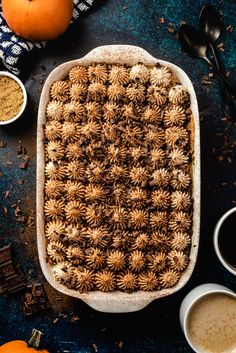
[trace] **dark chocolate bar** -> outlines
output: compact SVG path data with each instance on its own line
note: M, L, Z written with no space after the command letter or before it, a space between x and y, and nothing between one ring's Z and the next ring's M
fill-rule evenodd
M11 245L8 245L0 249L0 294L8 295L20 291L26 287L25 278L22 268L20 264L15 257L13 257Z

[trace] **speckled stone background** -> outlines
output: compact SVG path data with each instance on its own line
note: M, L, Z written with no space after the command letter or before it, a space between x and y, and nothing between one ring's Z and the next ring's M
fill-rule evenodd
M29 94L29 109L24 119L13 126L0 129L0 140L7 144L5 148L0 148L0 247L11 242L28 278L28 282L44 281L38 262L36 243L35 227L19 223L15 218L14 205L18 204L26 218L35 216L35 145L38 101L44 80L54 67L65 61L80 57L96 46L107 44L134 44L142 47L156 57L173 62L185 70L193 82L199 102L201 125L202 180L201 184L202 194L201 233L199 256L195 270L188 284L180 291L174 295L154 302L142 311L131 314L105 314L94 311L81 302L63 296L45 284L52 309L28 319L22 316L20 294L6 298L0 297L0 344L13 339L25 339L33 327L42 330L45 334L44 343L51 353L87 353L91 352L110 353L124 352L137 353L184 353L192 352L185 340L180 328L178 314L180 303L187 292L197 285L206 282L216 282L236 290L236 278L225 270L215 256L212 244L212 235L215 224L223 212L236 205L236 120L231 122L222 117L218 79L209 78L210 84L203 84L201 79L211 71L205 63L191 58L182 53L175 33L169 33L168 28L178 29L180 22L184 20L198 26L198 14L205 2L200 0L193 1L189 0L108 0L98 2L94 10L78 21L64 36L48 45L46 49L30 55L24 59L23 79ZM236 84L236 24L235 20L236 4L235 0L208 0L223 14L224 30L219 42L224 44L224 51L220 55L232 79ZM17 157L17 149L20 144L24 146L31 158L27 170L18 169L22 159ZM232 33L225 29L229 24L234 27ZM164 18L164 23L160 23L160 18Z

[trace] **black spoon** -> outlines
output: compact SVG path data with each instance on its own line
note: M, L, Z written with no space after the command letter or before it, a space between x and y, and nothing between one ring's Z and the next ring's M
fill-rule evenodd
M207 40L215 61L217 68L223 72L225 71L221 63L217 54L216 49L214 45L215 41L219 38L222 29L222 25L220 17L216 10L210 5L205 5L202 9L199 16L200 24L200 30L204 35ZM231 119L236 119L236 111L232 97L230 93L224 83L222 79L220 79L221 90L222 100L222 109L225 116Z
M210 43L214 43L219 37L221 33L222 27L222 25L220 17L215 9L210 5L205 5L202 9L199 16L200 24L200 29L204 34Z
M200 31L199 31L192 26L186 24L182 24L179 30L179 38L181 42L182 48L187 54L193 57L198 58L204 59L214 70L220 78L224 81L231 93L232 94L236 97L236 88L225 76L211 61L208 57L207 55L208 45L207 41Z

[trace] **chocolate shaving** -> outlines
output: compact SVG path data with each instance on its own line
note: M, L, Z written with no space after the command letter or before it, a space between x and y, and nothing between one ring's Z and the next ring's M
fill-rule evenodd
M51 307L47 297L46 293L42 284L40 283L36 283L27 286L25 293L22 294L22 302L23 312L26 317L30 316L38 312L46 310L50 308Z

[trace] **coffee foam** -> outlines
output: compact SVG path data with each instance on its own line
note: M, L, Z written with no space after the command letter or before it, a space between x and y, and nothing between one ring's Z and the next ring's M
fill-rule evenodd
M236 299L228 295L220 293L213 293L215 294L210 294L199 300L194 305L189 314L188 323L188 335L193 345L200 351L206 353L236 353Z

